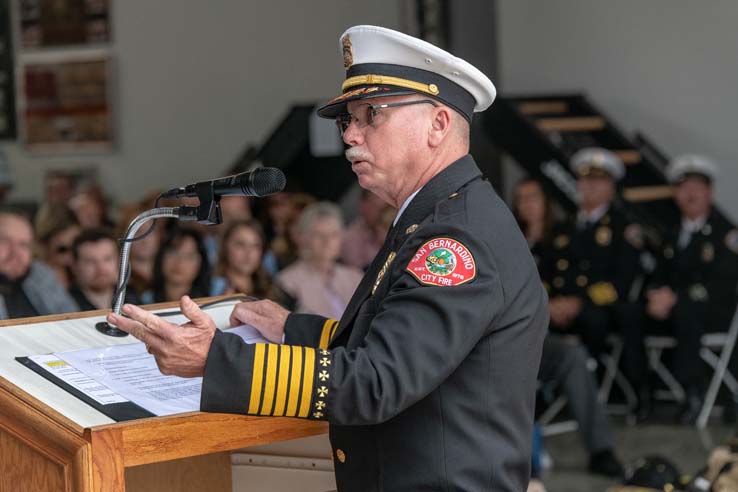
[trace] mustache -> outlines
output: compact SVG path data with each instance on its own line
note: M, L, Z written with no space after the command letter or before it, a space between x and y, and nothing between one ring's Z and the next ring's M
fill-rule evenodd
M345 151L345 157L348 161L352 162L361 161L368 161L371 159L371 155L363 149L352 147Z

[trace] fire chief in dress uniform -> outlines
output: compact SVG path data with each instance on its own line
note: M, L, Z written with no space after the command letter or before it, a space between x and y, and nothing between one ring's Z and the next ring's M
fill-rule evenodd
M132 319L110 316L109 321L145 340L163 372L189 376L204 375L201 408L206 411L294 417L328 421L338 489L342 491L524 491L528 481L536 376L548 320L546 296L524 238L510 212L484 179L468 151L469 124L474 112L488 108L496 93L490 80L471 65L430 44L395 31L371 26L356 26L343 33L340 43L347 72L342 94L318 110L318 115L336 120L348 149L346 155L361 185L400 210L384 242L340 320L288 312L270 301L240 303L230 317L234 324L250 323L274 344L247 344L234 335L220 333L209 318L185 296L181 307L191 321L183 330L131 305L123 309Z
M556 332L578 335L593 356L599 356L607 350L606 341L608 334L613 332L623 334L626 346L641 343L641 339L630 336L629 328L638 317L639 307L629 300L630 290L639 271L639 257L642 240L640 226L629 222L613 204L616 182L625 175L624 165L617 155L603 148L581 149L571 157L570 165L577 177L577 187L579 195L579 209L575 220L555 226L549 254L544 255L550 263L544 270L551 276L545 280L550 290L551 329Z

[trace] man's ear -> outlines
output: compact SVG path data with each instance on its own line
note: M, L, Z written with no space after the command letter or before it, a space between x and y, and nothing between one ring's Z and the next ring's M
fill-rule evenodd
M451 109L444 106L440 106L433 109L433 115L429 132L429 138L428 142L431 147L438 147L444 140L451 129L452 121Z

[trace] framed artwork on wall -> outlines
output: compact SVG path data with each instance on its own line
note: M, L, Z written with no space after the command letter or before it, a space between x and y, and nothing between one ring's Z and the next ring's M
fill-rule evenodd
M26 49L81 45L90 45L110 42L110 27L109 0L18 0L18 8L20 47Z
M111 99L112 65L110 55L98 54L49 56L25 60L19 65L18 84L18 109L20 133L23 142L28 150L43 153L90 153L109 152L113 147L114 134Z
M16 133L15 93L14 84L14 54L13 52L10 7L9 2L0 0L0 139L15 139Z

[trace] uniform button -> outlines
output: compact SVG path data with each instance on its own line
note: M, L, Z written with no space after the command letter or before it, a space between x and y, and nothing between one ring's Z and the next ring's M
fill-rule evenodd
M576 282L579 287L583 287L587 285L588 281L587 277L583 275L579 275L576 279Z
M555 288L562 288L564 285L564 279L561 277L555 277L553 281L553 284Z
M561 271L565 271L568 268L569 264L568 260L562 258L557 261L557 269Z
M341 449L337 449L336 451L336 455L339 462L344 463L346 460L346 456L343 450Z

